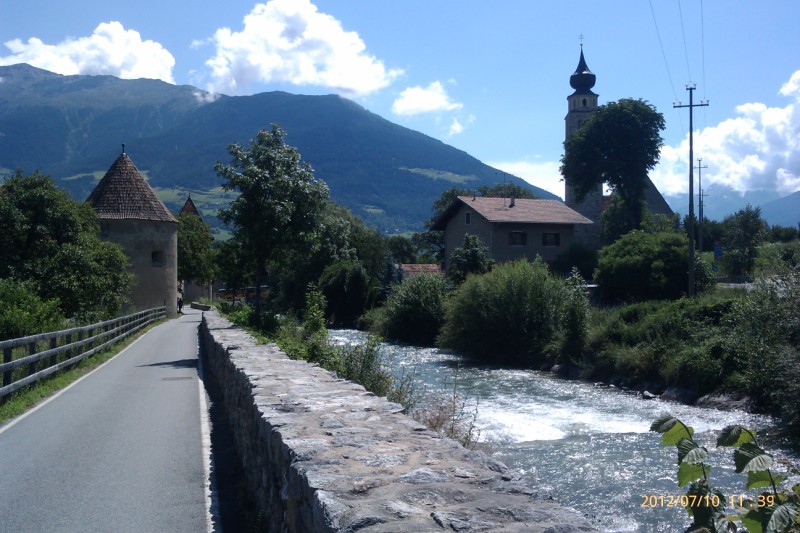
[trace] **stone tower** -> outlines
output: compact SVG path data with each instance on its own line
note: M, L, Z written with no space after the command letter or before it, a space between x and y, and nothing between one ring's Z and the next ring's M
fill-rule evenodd
M568 112L565 118L566 131L565 139L578 130L583 122L588 119L598 104L598 95L591 90L595 86L596 76L589 69L584 58L582 44L578 67L570 77L570 85L575 91L567 97L568 105ZM565 176L565 201L566 205L593 221L592 225L576 227L575 239L594 248L600 248L600 217L603 205L603 190L601 185L586 195L582 202L577 202L574 186L571 182L569 176Z
M101 238L121 245L129 260L130 269L134 276L131 299L135 311L166 306L167 315L174 317L177 313L177 239L178 221L159 199L124 150L123 144L123 151L86 200L97 212L101 228Z

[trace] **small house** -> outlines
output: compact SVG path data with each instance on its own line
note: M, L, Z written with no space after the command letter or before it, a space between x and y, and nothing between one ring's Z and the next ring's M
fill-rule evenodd
M573 242L577 227L593 224L591 220L556 200L525 199L459 196L437 220L431 228L445 232L445 271L449 268L451 253L463 244L465 235L470 233L479 237L487 247L489 256L499 263L524 258L532 260L539 256L547 262L552 262Z

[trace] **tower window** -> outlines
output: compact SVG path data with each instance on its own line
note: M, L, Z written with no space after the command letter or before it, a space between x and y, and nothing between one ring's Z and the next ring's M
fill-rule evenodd
M465 215L465 225L470 225L471 223L471 214L470 212L466 212Z
M587 105L587 99L585 98L583 98L582 103L583 107L586 107Z
M163 251L157 250L151 252L151 263L153 267L163 267L165 263L165 255Z

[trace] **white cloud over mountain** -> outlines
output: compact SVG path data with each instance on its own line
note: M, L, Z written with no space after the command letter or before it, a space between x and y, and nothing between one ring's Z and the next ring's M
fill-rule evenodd
M295 85L314 85L327 87L345 96L361 96L377 91L387 86L403 72L398 69L387 69L381 61L366 52L366 46L357 33L344 30L340 22L332 16L322 13L308 0L272 0L266 3L258 4L244 18L242 31L233 31L228 28L218 29L211 40L216 48L215 55L205 63L210 70L209 90L232 94L245 94L253 83L287 83Z
M440 81L434 81L426 87L417 86L409 87L402 91L393 104L391 110L395 115L404 116L412 116L418 114L458 110L462 108L463 104L452 101L444 87Z
M20 39L14 39L3 44L12 54L0 57L0 65L24 63L53 72L66 75L84 74L89 75L111 75L126 79L149 78L174 83L172 71L175 65L175 60L171 53L159 43L151 40L142 40L140 33L134 30L126 30L120 22L113 21L99 24L91 36L67 39L54 45L44 43L40 38L32 37L24 42Z
M791 101L784 107L769 107L762 103L747 103L736 107L737 116L696 132L694 138L694 158L702 158L703 165L708 165L702 175L704 187L716 185L727 187L743 195L747 191L764 190L776 191L784 195L800 190L800 71L796 71L778 91ZM677 146L666 146L662 148L660 163L651 176L661 192L670 196L688 192L688 161L689 145L688 136Z

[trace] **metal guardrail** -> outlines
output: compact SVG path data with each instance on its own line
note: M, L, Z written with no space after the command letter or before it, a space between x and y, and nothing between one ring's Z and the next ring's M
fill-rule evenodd
M142 311L129 315L90 325L14 339L0 341L0 347L3 353L3 361L0 367L3 376L0 391L0 400L23 387L36 382L69 366L73 365L137 331L153 321L166 316L166 307L161 307ZM28 368L26 373L23 368L26 364ZM40 351L43 344L47 349ZM28 375L20 376L21 372Z

